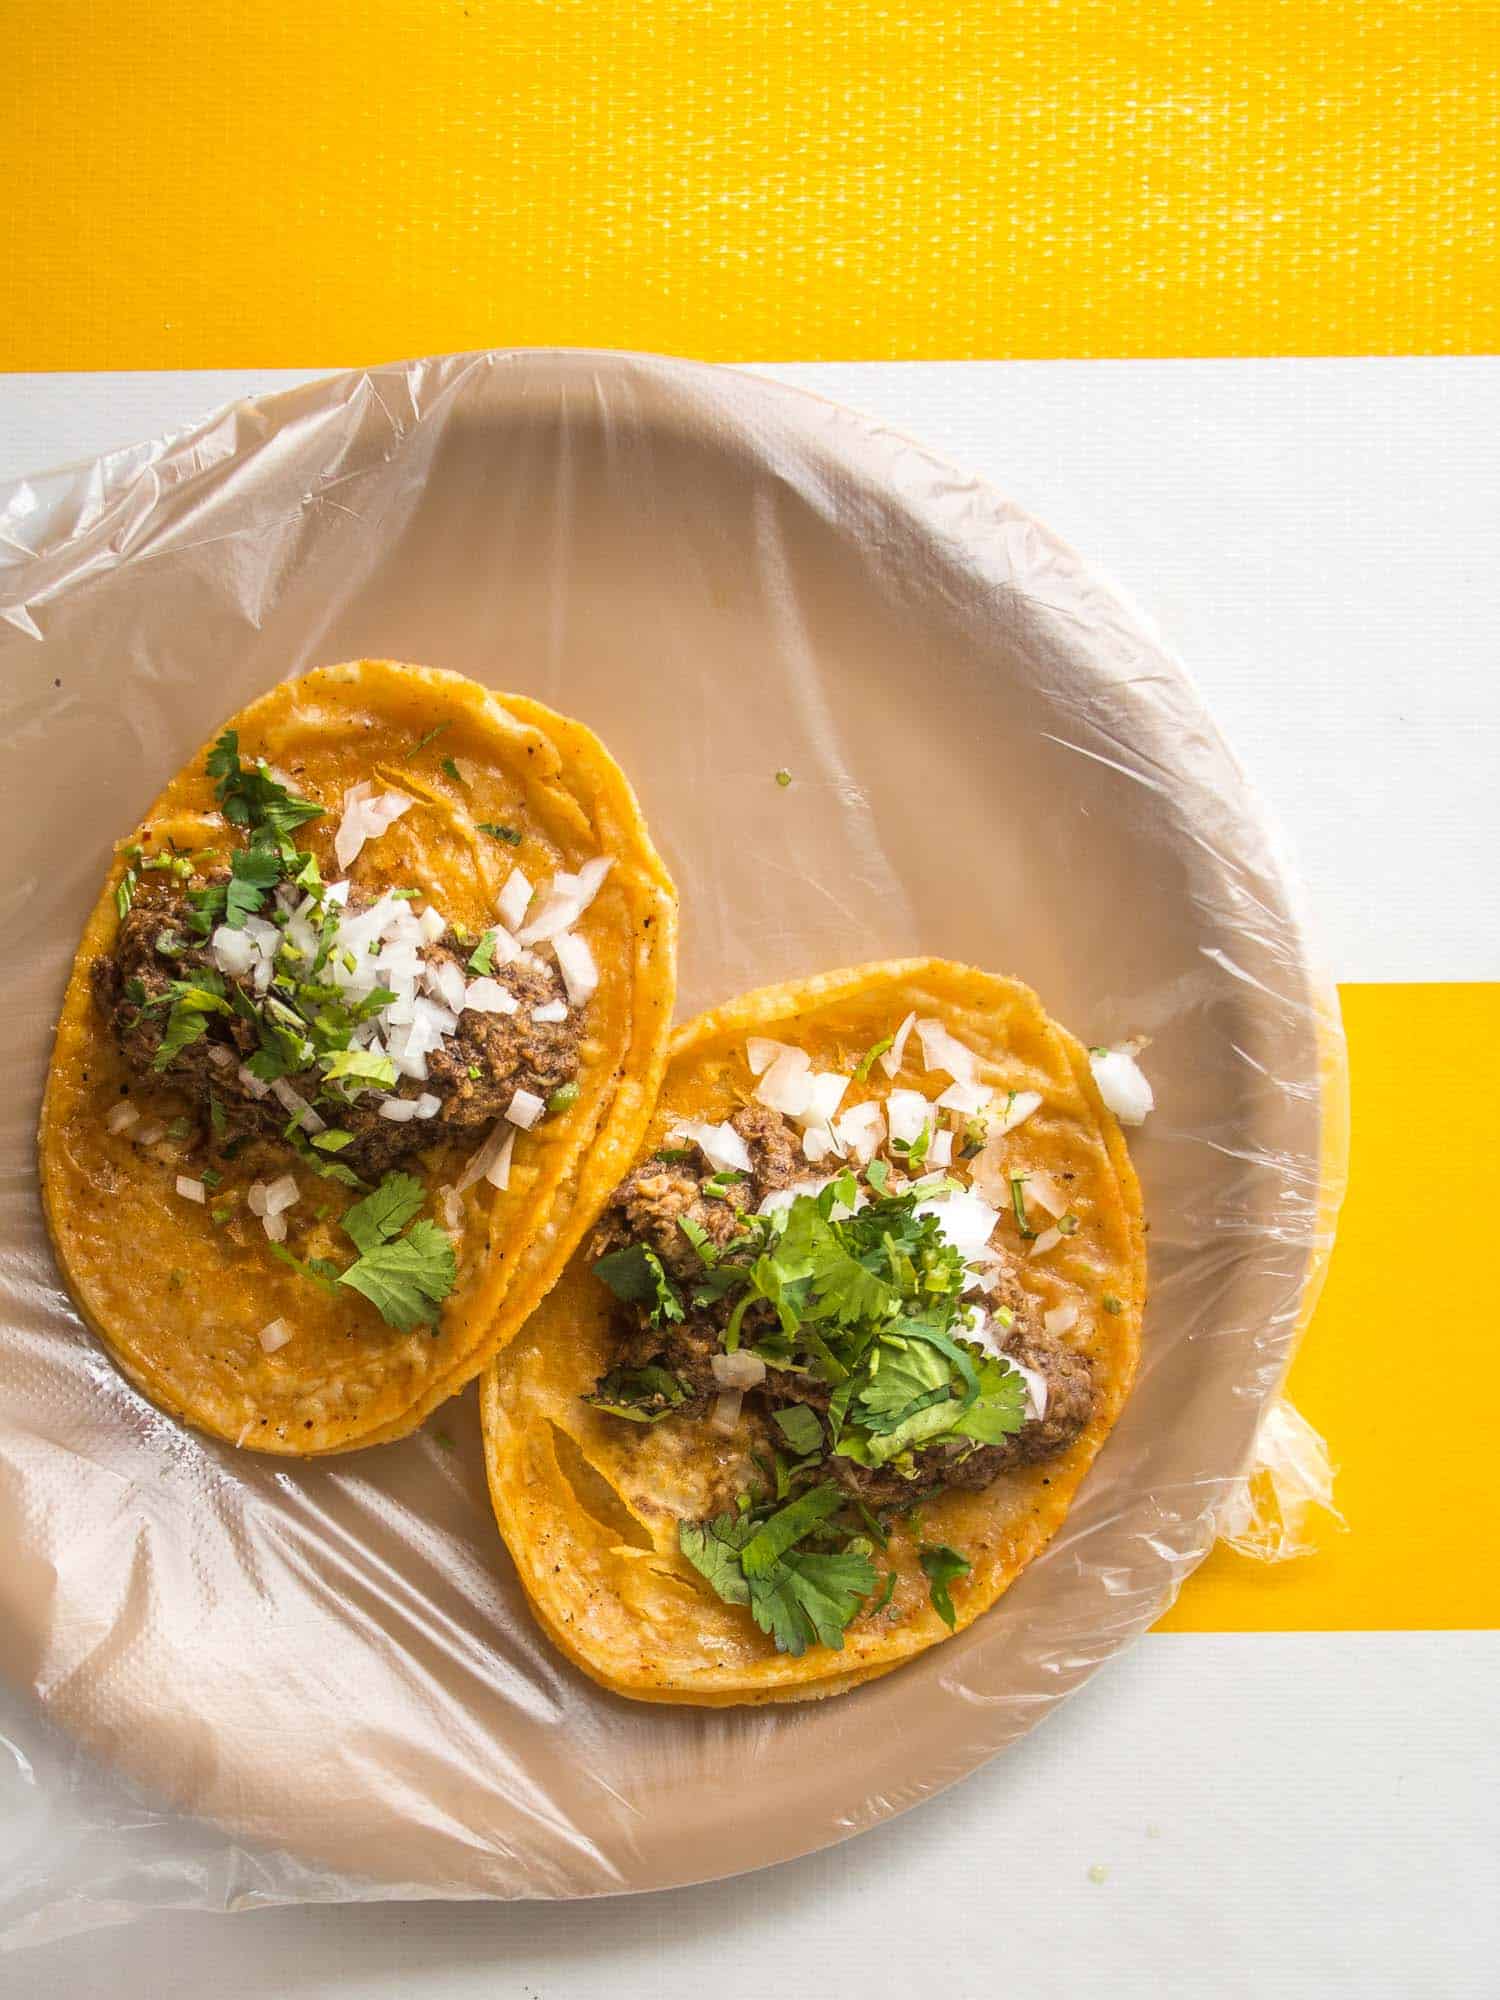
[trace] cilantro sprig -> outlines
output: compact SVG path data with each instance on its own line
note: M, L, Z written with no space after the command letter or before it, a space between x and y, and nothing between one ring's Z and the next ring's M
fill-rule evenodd
M770 1502L701 1522L680 1522L678 1536L680 1552L724 1601L747 1606L760 1629L772 1638L777 1650L798 1658L814 1643L842 1651L846 1629L877 1586L868 1540L833 1520L848 1504L839 1488L826 1484L811 1488L783 1506Z

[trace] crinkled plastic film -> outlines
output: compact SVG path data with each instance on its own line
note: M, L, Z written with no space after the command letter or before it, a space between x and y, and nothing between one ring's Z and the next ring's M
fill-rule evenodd
M18 1944L148 1909L382 1897L566 1897L667 1886L767 1863L838 1840L931 1795L1031 1728L1105 1659L1153 1623L1223 1528L1264 1555L1299 1547L1298 1504L1330 1497L1317 1441L1275 1416L1262 1471L1244 1484L1329 1246L1344 1174L1345 1084L1336 1002L1311 965L1292 883L1259 805L1177 664L1069 549L996 493L862 416L736 373L647 358L536 352L456 357L340 377L222 410L186 433L0 493L0 781L12 939L0 1266L0 1700L0 1941ZM1159 1109L1132 1142L1150 1216L1152 1292L1139 1385L1060 1535L991 1615L903 1671L825 1704L711 1712L628 1705L587 1683L548 1648L529 1619L488 1509L472 1391L402 1444L303 1465L235 1453L177 1427L128 1388L73 1314L48 1252L34 1177L34 1130L57 1001L112 844L215 723L281 676L363 653L416 659L537 696L595 726L631 775L683 899L681 1012L765 982L879 957L935 952L1022 976L1088 1042L1146 1035Z

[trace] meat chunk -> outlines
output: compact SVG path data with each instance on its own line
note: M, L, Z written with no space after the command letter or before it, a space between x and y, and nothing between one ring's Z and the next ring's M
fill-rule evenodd
M456 1138L476 1144L520 1089L548 1099L579 1073L579 1021L575 1010L562 1022L537 1022L534 1009L565 997L554 969L535 959L515 961L492 974L520 1004L513 1015L464 1010L455 1031L427 1056L427 1080L400 1078L391 1090L361 1090L351 1098L319 1103L325 1121L355 1135L337 1158L363 1179L376 1178L405 1156ZM211 1095L220 1113L213 1137L220 1148L249 1138L281 1141L289 1118L284 1104L243 1080L240 1068L260 1045L256 1024L239 1012L208 1014L206 1033L175 1052L162 1070L155 1067L169 1017L171 985L214 967L211 953L187 928L190 905L176 883L141 894L122 922L113 951L96 959L90 971L95 1003L110 1023L131 1070L142 1080L182 1090L207 1112ZM417 1098L426 1092L441 1100L434 1117L396 1122L380 1115L383 1097ZM450 930L420 953L427 964L449 963L467 974L467 953ZM323 1082L314 1065L286 1079L301 1097L313 1102ZM260 1001L249 976L230 975L224 980L254 1004ZM356 911L374 899L353 890L349 906Z
M633 1169L616 1189L599 1222L590 1248L594 1259L634 1242L655 1251L669 1275L688 1283L703 1270L702 1260L682 1222L703 1233L715 1252L722 1250L740 1231L742 1214L799 1177L793 1133L779 1114L757 1104L736 1112L729 1122L746 1142L753 1163L750 1178L716 1183L721 1192L705 1195L702 1188L715 1174L701 1150L693 1146L691 1160L648 1159Z

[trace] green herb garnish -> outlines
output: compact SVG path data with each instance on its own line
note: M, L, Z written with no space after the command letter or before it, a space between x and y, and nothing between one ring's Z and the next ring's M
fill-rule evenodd
M447 776L456 784L464 786L465 782L454 759L450 756L445 756L441 761L440 767Z
M877 1060L894 1046L895 1037L893 1033L878 1041L869 1048L856 1067L854 1073L855 1080L859 1082L867 1081Z
M722 1514L705 1523L680 1522L678 1547L724 1601L747 1605L758 1627L773 1638L777 1650L798 1657L816 1642L841 1651L846 1628L875 1588L876 1571L854 1537L829 1530L830 1519L845 1503L837 1487L815 1487L766 1517L763 1509Z
M779 788L787 788L792 782L792 774L787 768L781 768L775 772L775 781Z
M484 932L476 948L468 960L469 969L482 975L489 975L493 969L493 957L497 939L497 932L493 928Z
M578 1100L580 1093L580 1087L575 1081L561 1087L550 1095L545 1103L548 1115L555 1115L572 1107Z
M929 1581L931 1603L951 1630L956 1626L956 1616L948 1586L957 1579L970 1573L972 1566L970 1560L946 1544L923 1545L919 1553L920 1564Z
M475 823L479 830L511 846L520 846L523 836L519 830L497 823L486 821L479 821Z
M405 755L403 761L410 761L439 735L451 726L451 718L442 721L431 729L417 741Z

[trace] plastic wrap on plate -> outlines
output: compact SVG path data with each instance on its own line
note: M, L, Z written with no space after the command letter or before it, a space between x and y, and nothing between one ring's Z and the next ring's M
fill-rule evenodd
M827 1845L932 1794L1038 1723L1102 1661L1152 1624L1221 1531L1264 1555L1300 1547L1299 1507L1329 1499L1319 1444L1275 1400L1330 1243L1345 1169L1345 1086L1337 1009L1310 956L1291 879L1257 801L1175 662L1068 548L994 492L853 412L722 370L606 354L488 354L347 375L221 411L186 433L0 493L0 750L12 955L0 1274L0 1650L6 1879L0 1937L13 1944L166 1904L200 1907L383 1896L567 1897L701 1880ZM34 1132L56 1004L113 842L218 721L283 675L364 653L419 660L541 698L596 727L630 773L682 897L681 1013L765 982L872 959L933 952L1020 976L1090 1044L1147 1035L1158 1109L1132 1142L1151 1227L1151 1296L1138 1386L1060 1534L990 1615L909 1667L839 1699L795 1709L647 1710L600 1692L551 1651L529 1618L488 1508L472 1391L400 1444L310 1464L240 1454L177 1426L131 1391L75 1317L48 1252L33 1173ZM1268 1517L1253 1454L1266 1412L1278 1511Z

